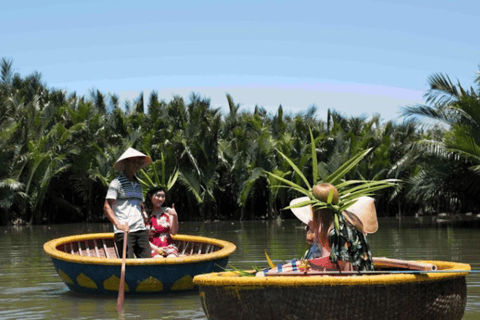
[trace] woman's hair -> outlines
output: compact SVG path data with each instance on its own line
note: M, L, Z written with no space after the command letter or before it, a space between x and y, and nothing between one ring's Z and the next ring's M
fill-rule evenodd
M313 223L315 238L322 246L326 248L330 248L328 233L334 219L332 209L325 208L323 209L313 208ZM323 202L327 202L331 193L332 195L332 204L338 204L339 198L339 194L337 188L333 185L329 183L321 183L315 186L314 186L312 191L315 198Z
M330 248L330 245L328 237L328 232L333 222L333 213L331 209L325 209L314 209L313 214L313 226L315 238L319 244L326 248Z
M166 193L165 188L161 187L156 187L151 189L147 192L146 197L144 203L145 210L149 218L151 216L153 208L153 205L151 199L153 195L160 191L162 191L165 193Z

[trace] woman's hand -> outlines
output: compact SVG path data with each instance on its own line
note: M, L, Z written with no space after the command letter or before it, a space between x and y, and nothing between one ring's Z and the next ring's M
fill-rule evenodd
M177 213L174 207L174 204L172 204L172 206L167 212L170 216L174 217L178 217Z
M168 215L169 213L171 220L170 218L171 224L170 233L174 235L178 233L178 228L179 230L178 223L178 215L176 211L173 203L172 202L172 206L169 211L168 209Z

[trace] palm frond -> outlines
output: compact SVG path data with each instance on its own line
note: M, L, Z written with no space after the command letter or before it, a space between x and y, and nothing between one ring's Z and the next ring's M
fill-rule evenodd
M183 172L183 171L178 175L180 183L186 187L189 192L193 194L198 204L204 203L202 198L201 195L202 192L200 183L197 178L196 175L191 172Z
M303 181L308 189L312 188L308 180L303 173L296 165L294 162L285 155L282 152L278 151L287 162L292 168L295 172Z
M358 164L372 149L372 148L365 150L358 153L347 161L341 166L333 173L331 175L324 179L324 182L331 183L332 185L336 185L340 180L342 178Z
M460 85L458 89L457 87L450 79L448 75L444 75L440 73L430 76L427 80L430 85L430 89L425 96L427 103L432 103L438 105L449 105L454 103L461 97L461 93L463 89Z
M25 185L21 182L15 179L11 178L8 178L0 180L0 189L7 189L12 191L16 191L21 190L24 186Z
M310 137L311 141L311 147L312 171L312 175L313 183L315 184L318 180L319 175L318 174L318 166L316 148L315 141L311 128L309 128ZM307 184L306 184L307 186L309 185Z

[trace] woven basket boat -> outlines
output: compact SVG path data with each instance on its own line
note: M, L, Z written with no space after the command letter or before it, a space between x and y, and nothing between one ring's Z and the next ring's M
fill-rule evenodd
M193 277L200 274L220 271L227 266L229 255L236 250L235 245L229 242L211 238L186 235L174 235L173 240L179 250L180 257L174 258L126 259L125 294L142 294L187 291L197 289L193 283ZM44 251L51 256L56 271L70 290L77 292L101 294L117 294L120 282L121 260L118 255L113 238L113 233L98 233L69 236L52 240L44 244Z
M196 276L193 281L199 288L203 309L209 320L226 319L232 320L243 319L259 319L263 320L274 319L321 319L332 320L403 319L412 320L426 319L443 320L462 319L465 310L466 300L466 276L471 267L467 264L438 261L417 261L434 264L438 270L419 274L393 273L347 276L294 276L254 277L242 276L234 272L223 272Z

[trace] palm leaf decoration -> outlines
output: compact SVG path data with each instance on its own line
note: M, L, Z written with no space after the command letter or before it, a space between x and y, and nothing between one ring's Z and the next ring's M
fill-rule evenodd
M265 250L265 255L268 263L270 267L271 268L275 268L275 264L273 262L270 258L268 254L267 250Z
M330 209L333 214L334 226L330 232L332 252L331 256L332 260L344 260L346 257L334 257L333 250L334 247L339 248L341 244L334 242L340 239L340 231L345 223L345 219L341 213L350 207L359 198L365 196L372 196L378 191L387 188L396 186L399 180L393 179L366 181L368 180L345 180L344 177L350 172L370 153L372 149L363 150L354 155L344 163L336 170L321 181L319 177L318 164L313 134L310 129L311 146L312 174L313 183L310 183L303 172L296 166L294 162L281 152L279 153L291 167L298 176L305 186L302 186L271 172L266 173L280 182L276 187L286 187L309 198L307 200L285 208L286 209L298 208L311 205L316 209ZM330 190L328 196L322 200L316 197L314 193L315 186L325 183L333 185L338 190L338 200L334 198L334 191Z

